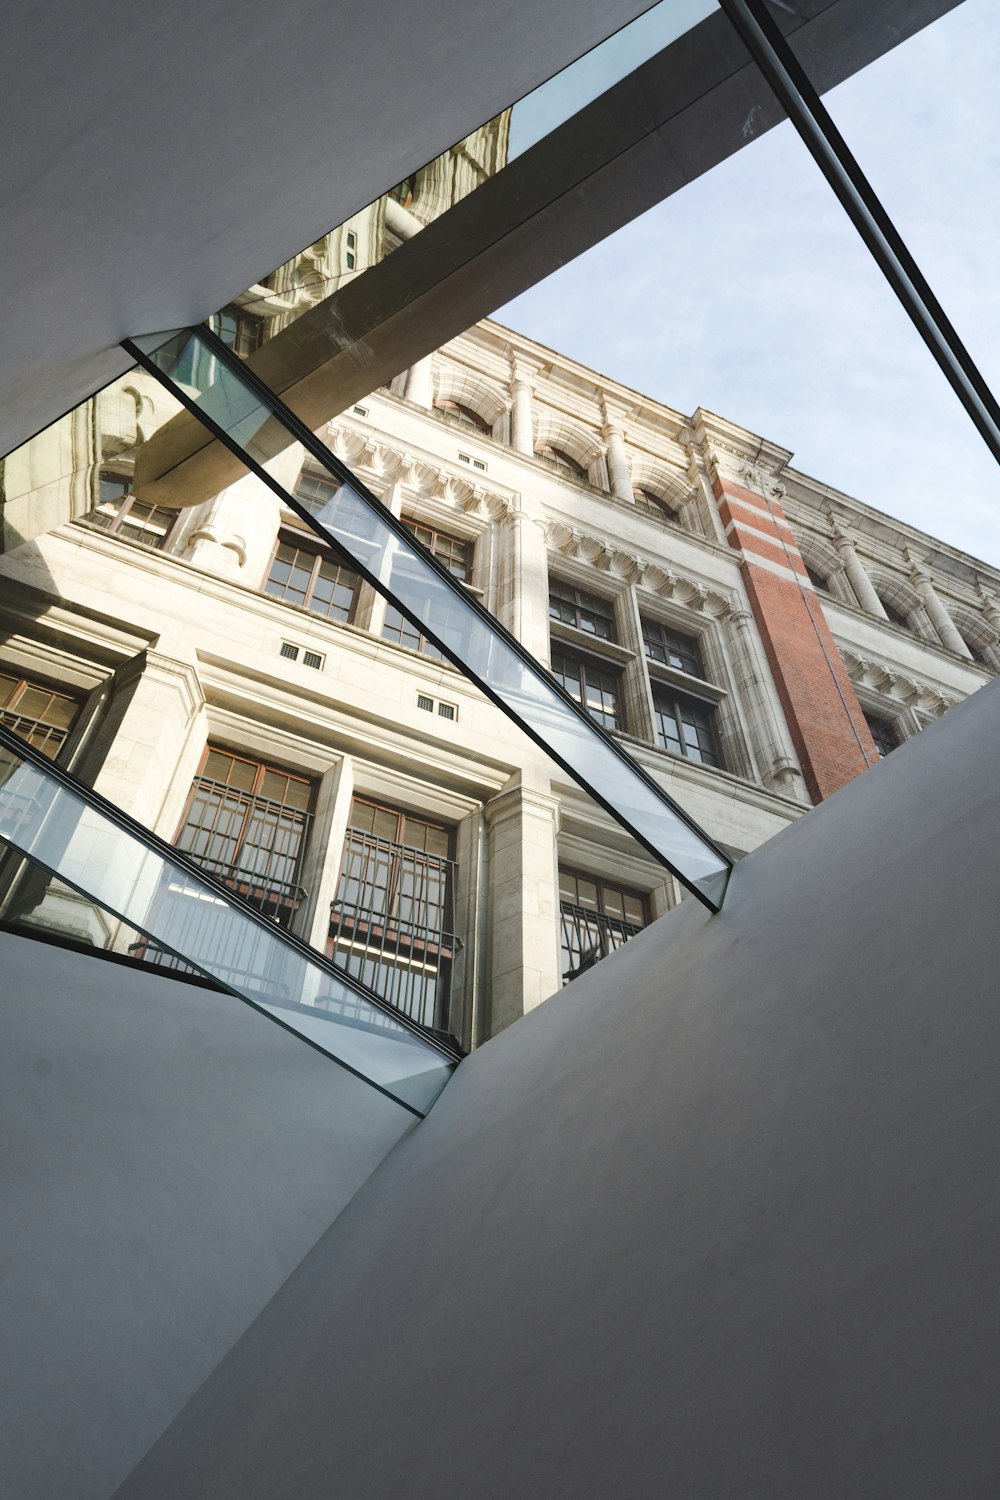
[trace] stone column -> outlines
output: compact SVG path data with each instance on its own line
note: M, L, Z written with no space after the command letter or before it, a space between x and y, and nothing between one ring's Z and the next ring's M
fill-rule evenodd
M908 552L907 557L911 564L910 576L936 632L945 648L967 659L972 659L972 653L933 586L932 579L921 563L916 560Z
M834 543L843 562L845 571L860 605L868 612L882 619L889 618L847 532L835 525L834 532Z
M512 368L512 378L510 388L512 401L511 420L511 446L520 453L531 455L534 451L534 435L532 395L533 389L527 370L515 363Z
M407 373L404 395L407 399L428 409L433 408L434 394L432 356L428 355L410 367Z
M485 807L488 854L487 930L489 946L487 970L490 976L490 1020L487 1034L500 1030L555 992L560 986L560 951L558 927L558 872L557 865L558 803L553 796L522 785L520 771Z
M619 427L608 424L601 431L607 446L606 451L611 492L617 498L634 503L634 497L624 435Z
M734 603L729 606L726 617L731 630L739 676L740 693L749 711L755 750L767 783L784 794L807 802L802 774L788 748L774 705L774 690L765 676L765 670L756 641L754 619L751 611L740 603Z
M497 601L497 618L536 659L547 665L550 658L548 611L548 587L547 554L544 522L540 514L534 513L521 495L516 495L498 527L499 559Z

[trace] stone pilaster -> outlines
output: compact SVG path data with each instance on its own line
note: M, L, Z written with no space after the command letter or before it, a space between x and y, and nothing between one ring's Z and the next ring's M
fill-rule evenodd
M548 613L548 571L544 523L540 514L533 513L520 495L516 495L498 527L499 559L497 602L497 618L536 659L547 665L550 659Z
M488 855L487 929L488 937L487 971L490 977L490 1013L486 1035L499 1031L556 991L560 984L557 851L558 803L552 795L523 786L519 772L502 792L485 805Z
M510 385L511 406L511 446L519 453L530 455L534 452L533 392L532 378L534 371L515 361L512 365L512 377Z
M781 725L773 707L773 689L765 677L767 669L758 650L752 613L740 604L732 603L726 617L730 628L741 699L749 711L753 746L766 783L784 794L805 800L802 774L789 751Z
M405 388L405 398L428 409L433 408L434 396L434 388L432 356L428 355L411 366L407 373Z

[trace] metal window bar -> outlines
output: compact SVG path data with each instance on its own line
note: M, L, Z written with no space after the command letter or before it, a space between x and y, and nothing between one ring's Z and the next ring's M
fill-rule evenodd
M447 1025L453 959L458 944L454 933L453 906L456 866L452 860L351 828L347 834L337 895L331 907L330 956L361 979L397 1009L428 1028L444 1031Z
M572 777L655 858L668 869L712 912L720 908L733 862L616 740L599 728L509 632L487 612L274 393L203 326L172 334L160 334L121 343L127 353L159 381L324 541L347 555L353 566ZM334 495L314 510L279 483L265 465L291 441L299 444L340 483ZM178 384L176 370L203 375L200 387Z
M306 1043L419 1116L426 1113L459 1055L456 1049L409 1018L393 1011L382 998L226 888L193 862L0 724L0 840L73 889ZM187 923L170 925L154 896L169 877L186 898ZM235 977L245 970L270 977L291 999L277 1000Z
M188 812L176 845L222 883L287 928L305 894L298 880L312 814L261 795L247 792L205 776L195 777Z
M899 300L995 458L1000 463L1000 406L840 133L764 0L717 0L743 42Z
M642 925L610 917L567 901L560 901L560 913L563 963L562 984L567 984L643 930Z

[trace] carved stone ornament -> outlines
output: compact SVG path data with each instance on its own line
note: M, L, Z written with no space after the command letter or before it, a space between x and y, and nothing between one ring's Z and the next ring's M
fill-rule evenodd
M961 700L926 682L922 682L895 666L872 657L865 656L850 648L841 647L841 654L851 680L856 686L869 689L898 704L936 718Z

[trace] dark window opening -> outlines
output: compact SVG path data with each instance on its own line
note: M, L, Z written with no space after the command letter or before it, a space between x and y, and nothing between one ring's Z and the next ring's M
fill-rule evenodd
M686 635L659 622L642 619L642 629L645 653L650 660L669 666L688 675L704 678L704 671L699 640L695 637Z
M896 604L889 602L884 598L880 599L886 615L890 622L906 630L912 630L910 619Z
M582 873L560 869L560 910L563 984L566 984L642 930L647 921L646 899L641 894Z
M544 443L535 444L535 453L566 473L589 484L589 474L585 467L564 449L555 445Z
M552 674L571 697L597 722L607 729L621 729L625 727L621 696L621 670L595 660L558 649L552 649Z
M718 768L723 765L714 723L714 707L704 702L675 692L664 684L653 684L654 721L658 743L664 748L694 761Z
M822 592L829 592L829 583L827 579L821 575L813 568L806 564L806 573L815 590Z
M613 641L616 637L613 602L556 580L550 582L549 611L550 618L575 627L598 638Z
M368 985L393 1006L423 1024L442 1031L447 1025L453 961L456 949L453 908L456 867L452 858L452 835L446 825L356 796L352 803L337 894L332 904L328 956Z
M901 739L897 725L890 719L865 712L864 716L874 742L876 750L880 758L884 758L900 745Z

